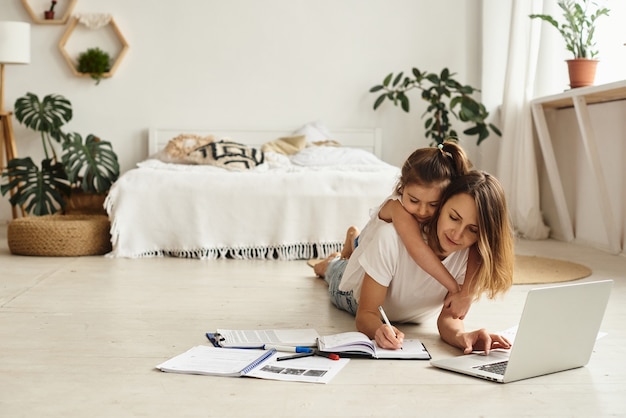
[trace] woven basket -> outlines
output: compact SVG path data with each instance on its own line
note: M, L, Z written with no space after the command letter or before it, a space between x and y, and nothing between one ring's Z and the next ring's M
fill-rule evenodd
M111 251L110 232L110 223L107 216L99 215L47 215L45 216L31 216L12 220L8 225L7 234L9 250L12 254L34 256L74 256L101 255Z

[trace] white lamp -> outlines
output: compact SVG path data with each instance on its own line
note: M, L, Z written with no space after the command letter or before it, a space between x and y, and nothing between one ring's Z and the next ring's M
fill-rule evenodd
M5 154L7 163L17 156L15 140L11 123L11 117L12 113L4 110L4 74L5 64L26 64L30 63L30 24L23 22L0 21L0 123L1 127L0 134L0 171L4 169L3 154ZM18 217L14 206L13 207L13 218Z
M0 112L4 112L4 68L5 64L26 64L30 63L30 24L23 22L0 21Z

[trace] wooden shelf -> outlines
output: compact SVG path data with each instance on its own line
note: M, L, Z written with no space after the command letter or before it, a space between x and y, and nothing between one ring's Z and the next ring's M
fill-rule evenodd
M58 45L62 55L75 76L80 77L90 77L92 74L79 72L75 63L68 53L65 48L68 41L79 23L79 18L73 18ZM113 58L113 63L110 70L102 75L103 78L108 78L113 76L126 53L129 48L129 45L112 17L107 26L110 26L119 41L121 45L121 49L117 56Z
M44 9L37 13L33 10L28 0L21 0L22 3L27 12L30 16L34 23L38 24L57 25L61 25L65 24L68 20L78 0L67 0L68 2L63 12L62 16L58 19L46 19L42 17L44 14ZM61 2L60 0L57 4L57 8Z
M626 80L608 84L572 89L562 93L535 99L531 101L531 111L552 192L564 237L567 242L575 239L575 234L558 168L545 113L559 109L574 107L581 137L587 160L592 171L593 180L597 190L597 198L602 212L598 215L604 222L605 229L611 250L617 254L621 249L619 234L620 229L611 210L610 195L601 165L596 138L591 122L588 105L611 102L621 100L626 100Z
M626 81L619 81L608 84L571 89L559 94L544 97L533 100L533 104L539 104L546 109L551 108L558 109L574 107L574 99L577 97L584 97L587 105L622 100L626 100Z

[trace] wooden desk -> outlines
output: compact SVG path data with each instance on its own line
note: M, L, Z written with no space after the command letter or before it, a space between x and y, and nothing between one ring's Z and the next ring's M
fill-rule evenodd
M567 207L561 179L558 170L545 115L546 110L574 107L586 156L591 168L591 172L598 187L598 195L601 213L605 226L610 249L616 253L620 253L620 231L616 228L615 217L611 210L607 185L602 171L594 133L591 127L588 105L621 100L626 100L626 80L603 85L572 89L560 94L539 98L531 101L531 110L540 146L545 162L548 178L554 197L561 228L565 239L569 241L574 239L573 225Z

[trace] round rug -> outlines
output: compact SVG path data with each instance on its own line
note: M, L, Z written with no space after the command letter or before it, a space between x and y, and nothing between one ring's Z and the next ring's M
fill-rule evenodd
M528 256L516 255L514 269L514 284L538 284L562 282L575 280L587 277L592 273L591 269L583 265L562 260L533 256Z

